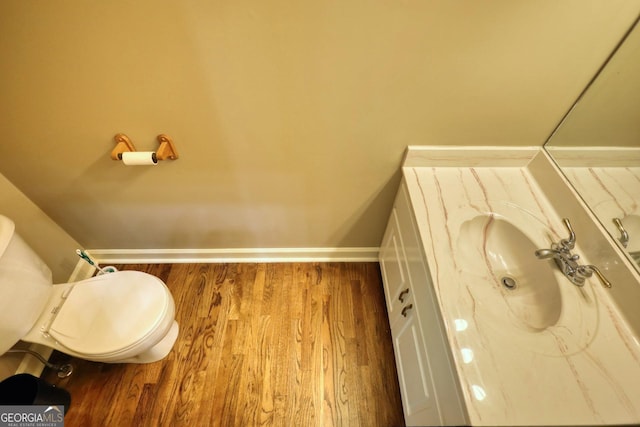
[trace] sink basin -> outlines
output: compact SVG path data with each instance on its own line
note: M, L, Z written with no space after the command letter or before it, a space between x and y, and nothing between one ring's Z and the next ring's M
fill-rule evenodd
M470 264L482 274L489 278L495 290L501 294L508 306L512 316L524 327L532 331L540 331L557 324L562 311L562 297L552 261L542 261L536 258L534 252L541 247L535 244L526 234L506 219L492 214L476 216L462 224L458 241L458 245Z
M547 248L560 238L551 225L552 219L540 219L529 211L509 202L492 201L487 204L491 210L474 214L450 212L450 216L460 218L455 221L457 233L453 247L454 262L459 273L459 286L464 286L474 307L474 322L482 328L488 328L505 340L506 345L522 348L549 357L563 357L583 351L595 337L598 324L598 302L592 286L576 287L565 277L552 259L540 260L535 255L536 249ZM563 231L558 220L556 227Z

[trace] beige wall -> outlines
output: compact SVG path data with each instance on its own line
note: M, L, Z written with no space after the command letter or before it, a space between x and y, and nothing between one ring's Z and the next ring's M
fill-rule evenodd
M24 0L0 3L0 130L0 171L86 248L378 247L398 181L398 167L406 144L541 145L640 10L636 0L497 1L428 1L362 2L354 0L308 2L262 1L170 1L48 2ZM174 138L182 158L153 167L127 167L109 159L114 133L127 133L141 151L155 149L155 135L165 132Z

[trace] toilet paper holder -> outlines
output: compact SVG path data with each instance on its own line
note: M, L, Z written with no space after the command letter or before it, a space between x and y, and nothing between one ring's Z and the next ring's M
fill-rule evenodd
M167 134L159 134L157 138L159 146L155 153L155 157L159 160L164 160L168 159L175 160L179 158L179 156L172 140ZM122 152L135 152L137 151L131 140L124 134L120 133L115 135L114 139L117 144L111 153L111 158L114 160L122 160Z

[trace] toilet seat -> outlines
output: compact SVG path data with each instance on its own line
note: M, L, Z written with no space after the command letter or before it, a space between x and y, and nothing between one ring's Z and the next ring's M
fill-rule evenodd
M166 285L157 277L138 271L120 271L77 282L61 296L63 302L58 307L48 331L49 335L62 345L76 353L92 356L110 357L125 353L139 345L153 346L168 332L172 324L175 311L173 300Z

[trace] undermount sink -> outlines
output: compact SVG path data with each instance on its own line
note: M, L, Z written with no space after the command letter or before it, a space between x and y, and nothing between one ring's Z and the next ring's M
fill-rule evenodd
M555 267L552 262L538 260L533 253L542 246L534 243L526 234L504 217L493 214L483 214L464 222L461 226L458 242L458 247L463 257L458 262L472 267L475 272L488 278L494 289L502 295L511 313L521 325L532 332L544 330L558 322L562 312L562 296L559 286L568 284L560 284L554 272Z

